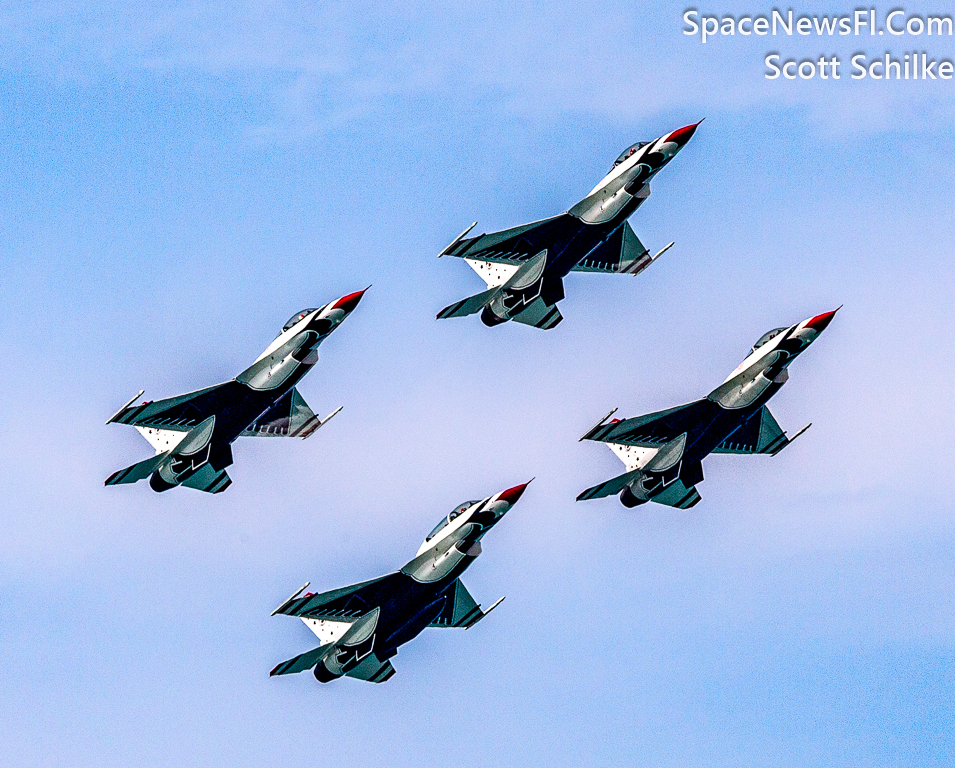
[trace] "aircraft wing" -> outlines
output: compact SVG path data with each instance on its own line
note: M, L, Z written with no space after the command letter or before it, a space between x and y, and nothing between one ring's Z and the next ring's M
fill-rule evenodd
M448 597L440 613L428 626L434 628L453 628L462 627L467 628L483 618L484 613L463 584L460 579L456 579L453 588L444 594Z
M108 423L114 422L136 426L178 431L188 431L210 416L215 414L233 399L241 396L242 385L234 380L215 386L171 398L127 406L112 417Z
M714 449L713 453L750 454L765 454L774 455L784 448L790 441L769 410L766 405L755 412L735 431L725 439Z
M555 241L581 226L580 222L567 214L561 214L554 217L505 230L456 241L441 254L481 261L509 264L520 264L552 246Z
M382 604L404 578L398 571L379 578L323 593L307 593L302 596L293 596L272 613L309 618L323 618L346 621L360 617Z
M609 238L592 250L572 271L585 272L620 273L635 275L644 270L653 260L648 251L631 228L628 222L624 224L612 233Z
M244 436L300 437L304 439L312 434L321 424L319 418L306 403L296 388L292 388L263 413L240 434Z
M616 443L646 447L655 447L668 442L716 418L721 410L717 403L704 399L666 410L624 420L616 420L599 424L586 433L581 439Z

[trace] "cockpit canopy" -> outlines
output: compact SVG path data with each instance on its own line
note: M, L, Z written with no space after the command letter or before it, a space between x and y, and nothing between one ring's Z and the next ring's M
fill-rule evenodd
M650 142L637 142L622 152L613 164L613 168L616 167L639 150L648 144Z
M765 334L755 343L750 352L751 354L781 333L787 330L786 326L769 331Z
M426 542L432 540L435 536L455 519L475 504L480 500L472 500L459 505L446 517L440 521L425 539Z
M293 315L286 323L283 327L282 332L286 331L306 317L310 313L314 312L316 308L306 308Z

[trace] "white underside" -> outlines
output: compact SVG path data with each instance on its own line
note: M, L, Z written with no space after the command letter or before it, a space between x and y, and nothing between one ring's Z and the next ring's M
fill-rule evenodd
M176 447L184 438L188 433L188 429L183 431L135 426L140 433L152 446L158 454L164 453Z
M465 258L464 261L468 263L482 278L490 289L502 285L510 279L519 268L520 264L504 264L482 261L475 259L469 259Z
M344 635L351 626L352 622L301 617L306 626L319 638L321 644L323 645L337 641Z
M606 443L609 447L625 465L628 472L642 468L658 453L659 448L655 447L646 447L627 445L616 443Z

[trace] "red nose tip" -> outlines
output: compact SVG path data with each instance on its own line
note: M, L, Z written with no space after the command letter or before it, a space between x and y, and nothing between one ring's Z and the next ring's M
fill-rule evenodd
M502 492L498 495L498 499L506 502L510 505L515 504L522 495L530 481L529 482L508 489Z
M351 312L358 304L367 289L366 289L347 295L337 300L333 306L333 309L342 309L346 314Z
M703 121L701 119L700 123L686 126L671 133L667 140L667 141L676 143L678 146L683 147L692 137L699 124Z
M821 333L828 326L838 310L838 309L821 314L814 317L807 322L805 327L811 328L818 333Z

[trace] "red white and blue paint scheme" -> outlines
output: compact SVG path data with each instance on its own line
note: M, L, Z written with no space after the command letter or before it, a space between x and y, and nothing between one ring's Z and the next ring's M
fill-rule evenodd
M299 617L319 639L320 646L279 664L271 672L271 677L311 670L319 682L327 682L345 676L377 683L387 681L396 672L389 659L397 654L399 646L413 639L427 628L470 628L487 616L504 598L500 598L485 611L475 602L459 578L482 552L481 540L486 533L500 521L526 490L527 482L478 501L469 501L459 505L441 520L421 545L416 556L398 571L376 579L318 594L302 592L309 586L308 582L272 613Z
M576 499L585 500L619 494L623 506L632 507L651 501L683 509L694 506L701 498L695 486L703 480L702 459L711 453L776 455L807 429L809 425L788 438L765 405L789 378L788 366L828 327L837 310L818 315L789 327L775 329L763 335L742 362L725 381L704 399L663 411L624 420L610 419L616 408L580 439L605 442L627 467L625 473L584 491Z
M566 212L555 217L510 229L471 238L465 237L476 224L470 226L439 254L463 258L486 282L487 290L446 307L437 315L438 319L467 316L479 312L484 323L493 326L511 320L546 330L555 327L563 318L556 305L564 296L563 279L572 271L637 275L645 269L674 243L669 244L654 255L647 250L627 222L628 217L641 206L650 194L650 182L677 154L693 136L699 122L670 132L651 142L639 142L627 148L617 159L609 172L586 197Z
M106 422L133 425L156 450L156 456L114 473L106 481L106 485L133 483L148 477L150 486L160 492L181 485L211 493L221 493L232 483L225 469L233 463L231 444L240 436L263 437L308 437L339 412L341 407L322 420L308 406L295 386L318 361L318 347L357 306L364 290L345 296L322 307L305 309L292 316L275 339L250 367L228 382L173 398L132 405L144 392L138 394Z

